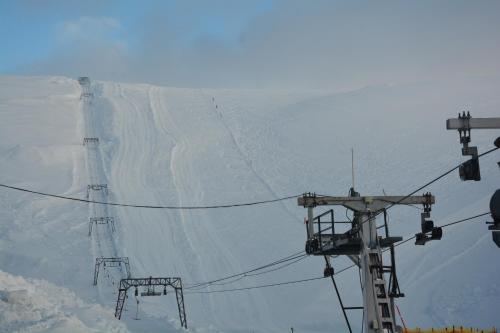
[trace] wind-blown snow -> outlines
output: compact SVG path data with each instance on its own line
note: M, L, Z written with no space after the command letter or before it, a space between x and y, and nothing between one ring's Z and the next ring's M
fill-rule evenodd
M114 320L113 312L97 304L89 304L83 301L74 293L64 288L58 287L44 280L32 279L26 279L0 271L0 321L3 332L35 332L40 333L44 332L59 333L70 332L74 333L93 332L105 332L124 333L128 331L124 324Z
M356 189L363 194L405 194L462 161L457 133L445 130L445 119L466 108L475 116L499 116L500 82L475 79L468 82L428 82L397 86L378 86L345 93L315 92L250 91L172 88L104 82L92 82L94 97L87 109L80 100L80 87L75 80L58 77L0 77L0 183L83 198L90 182L107 182L110 191L107 201L159 205L202 205L235 203L266 199L312 191L323 194L344 195L350 186L350 148L354 146L356 157ZM83 302L99 304L112 313L116 300L117 273L110 270L100 276L98 287L92 286L94 258L111 248L117 255L130 257L133 277L181 276L185 285L211 280L265 264L303 249L305 239L304 210L293 200L275 204L220 210L155 210L124 208L93 208L88 205L2 190L0 196L0 270L28 278L43 279L74 292ZM500 271L496 257L499 253L481 219L445 229L443 240L418 248L409 243L397 249L399 280L406 297L397 301L408 325L421 327L450 324L487 327L498 324L496 310L499 287L496 277ZM218 294L196 294L186 288L185 297L188 326L195 331L249 332L284 332L292 327L301 332L344 331L345 325L328 279L304 284ZM489 198L498 185L498 152L481 160L482 182L461 182L455 172L428 189L438 198L432 213L437 225L488 211ZM139 298L139 320L135 320L136 306L132 292L121 320L133 332L179 331L176 297ZM321 258L309 258L281 270L201 290L234 288L320 276L323 268ZM404 236L412 235L420 228L420 215L417 209L405 207L390 210L391 232ZM114 215L117 229L100 240L108 249L97 247L96 236L88 237L88 217L93 214ZM340 274L338 281L346 305L359 305L361 301L356 270ZM497 131L472 131L472 141L482 152L491 147ZM92 156L82 144L83 137L99 136L99 147ZM346 259L336 259L333 264L337 270L350 264ZM351 313L351 322L359 328L361 313ZM345 210L336 208L336 215L342 220ZM107 317L107 325L118 325L114 319Z

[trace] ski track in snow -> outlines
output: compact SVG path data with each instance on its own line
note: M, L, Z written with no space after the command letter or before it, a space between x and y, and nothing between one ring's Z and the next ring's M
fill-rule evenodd
M146 88L146 91L126 91L120 87L113 87L121 92L117 93L125 103L114 106L127 116L123 120L130 124L146 128L147 135L159 135L159 138L151 138L139 139L143 134L138 135L134 149L142 149L145 153L141 159L145 161L144 167L138 166L137 170L153 175L158 174L158 170L150 169L150 165L155 165L155 160L151 161L152 156L166 153L162 147L143 147L149 142L165 142L164 138L171 140L169 166L162 171L170 174L161 174L161 180L170 179L171 186L164 186L154 197L155 202L164 202L166 198L162 194L175 199L178 205L191 204L198 199L202 201L203 191L193 180L192 172L186 173L190 168L184 161L190 161L196 153L191 150L197 146L197 142L190 143L190 138L185 135L185 129L179 129L167 106L165 106L158 90L154 88ZM223 244L223 240L218 238L211 229L206 227L204 223L194 224L190 212L180 211L172 212L159 212L160 221L152 221L161 231L157 235L163 235L172 241L171 250L177 252L182 249L184 256L188 259L182 261L183 268L178 267L179 262L174 260L177 270L185 272L184 276L190 276L192 280L187 282L202 281L209 279L203 272L208 271L213 263L203 263L199 257L200 250L194 250L200 244ZM223 251L218 247L211 247L212 256L217 259L217 265L238 270L244 269L237 266L236 261L228 256L231 252ZM207 310L203 309L207 317L215 317L211 309L217 308L212 297L206 297L202 302ZM139 108L126 94L146 95L139 98L147 98L148 108ZM135 248L127 247L127 252L134 253L138 261L144 261L146 254L139 256L144 247L140 241ZM137 158L137 154L124 154L117 157L117 165L126 165L132 162L126 158ZM183 102L195 103L192 107L199 107L199 96L194 96L191 92ZM152 183L142 183L140 187L150 190L156 188ZM195 221L207 219L204 213L196 213ZM144 263L140 270L146 274L152 267ZM121 177L131 179L131 175ZM152 219L145 216L144 219ZM138 235L138 231L133 234Z
M135 101L128 96L120 85L115 85L109 88L113 93L119 96L118 100L111 98L115 111L115 121L120 125L124 125L122 133L115 133L122 139L121 135L127 135L134 133L133 144L119 145L115 163L118 167L115 174L119 176L118 193L125 194L128 188L133 189L140 198L149 198L148 202L164 202L163 192L167 191L171 194L177 194L175 187L168 186L158 192L152 178L157 170L153 170L151 158L164 150L154 144L148 145L148 142L154 143L162 141L157 136L158 131L154 126L152 108L139 108ZM136 237L146 230L157 236L150 240L165 238L170 240L173 245L166 244L170 251L178 251L178 244L187 244L185 233L182 228L183 224L178 222L178 212L158 211L150 215L143 211L136 211L120 219L124 225L124 237L133 241L123 246L131 259L131 264L134 268L134 276L167 275L162 268L166 266L162 261L163 254L153 256L150 248L144 246L144 238ZM196 268L191 267L196 259L190 247L182 246L187 257L187 270L191 271ZM131 174L128 166L135 165L134 171L138 171ZM172 176L162 174L160 182L164 181L165 177L172 178ZM117 196L118 199L129 200L126 196ZM160 168L160 172L168 169ZM144 129L137 132L137 128ZM121 139L120 143L127 143Z
M164 133L166 137L171 137L174 143L171 150L169 168L176 195L178 199L177 203L182 207L183 203L179 189L180 173L175 162L179 151L184 153L184 143L181 141L172 133L179 132L173 120L170 116L170 113L163 103L158 93L158 88L152 87L148 89L149 106L154 118L154 122L159 127L158 130ZM183 230L183 234L191 252L192 252L192 258L191 258L193 265L190 269L191 276L199 276L200 280L207 280L207 277L203 273L202 263L200 258L194 250L194 242L192 238L185 230L186 222L185 212L180 210L179 215ZM207 309L213 309L214 305L211 299L210 301L203 301ZM212 310L206 314L214 318L215 315ZM181 246L181 242L176 242L177 246Z
M279 198L279 195L274 191L270 185L255 169L253 165L252 161L248 156L243 150L241 146L236 139L234 133L229 126L225 120L222 111L224 108L218 101L212 101L218 104L212 104L211 109L227 131L232 143L253 175L262 183L272 196L274 198ZM277 203L287 212L292 219L302 223L294 214L290 212L283 202ZM200 88L200 92L206 100L208 105L210 102L210 98Z

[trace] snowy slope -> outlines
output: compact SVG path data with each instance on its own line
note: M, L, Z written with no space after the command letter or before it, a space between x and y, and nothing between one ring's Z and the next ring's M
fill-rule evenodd
M186 89L102 82L92 82L94 96L89 106L80 101L80 87L75 80L57 77L0 77L0 182L84 199L88 183L108 183L109 195L103 199L118 202L159 205L204 205L245 202L315 191L322 194L345 195L350 185L350 147L356 150L356 189L363 194L404 194L461 161L457 134L444 130L444 120L467 108L476 116L497 116L500 103L500 81L477 79L466 82L428 82L397 86L377 86L346 93ZM91 285L95 257L107 252L130 257L133 276L181 276L185 285L214 279L268 263L303 249L305 232L302 222L305 212L293 200L275 204L220 210L194 210L188 211L98 207L0 190L0 269L8 273L41 279L73 291L82 301L114 309L118 271L102 277L97 288ZM500 273L497 251L482 220L445 229L444 240L419 248L407 243L397 253L402 290L408 296L398 302L407 323L413 327L450 324L485 327L499 324L495 310L500 289L495 277ZM185 289L188 326L201 330L232 332L279 332L293 327L302 332L344 331L344 324L331 286L326 280L288 286L226 293L198 294ZM489 198L498 185L497 152L481 161L483 182L462 184L455 173L428 189L438 198L433 213L437 225L486 211ZM140 298L139 320L134 320L137 308L131 296L121 320L132 332L178 330L176 299L170 294L166 297ZM308 258L284 269L200 291L243 287L318 276L323 273L321 258ZM390 214L393 234L412 235L419 227L419 212L413 208L396 208ZM357 305L361 302L356 270L338 276L346 304ZM88 217L96 214L116 217L116 231L88 236ZM483 151L490 147L495 131L473 132L473 142ZM98 149L92 152L82 146L82 138L96 136L100 140ZM338 270L350 263L340 258L333 263ZM360 314L352 313L353 325L359 328Z

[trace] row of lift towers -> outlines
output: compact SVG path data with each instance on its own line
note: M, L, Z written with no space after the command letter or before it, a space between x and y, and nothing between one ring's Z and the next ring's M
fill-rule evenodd
M184 303L182 281L180 277L160 277L132 278L129 260L129 257L97 257L95 263L93 285L98 285L100 268L107 269L112 268L125 269L126 277L120 280L118 290L118 296L115 311L115 317L120 320L125 303L128 297L127 293L130 288L135 288L135 297L139 296L139 288L145 288L140 296L156 296L167 295L167 288L172 288L175 292L181 327L187 328L187 322ZM92 230L100 225L105 225L115 232L115 221L113 217L90 217L89 224L89 238L92 234ZM83 102L90 104L93 97L90 80L88 77L79 77L78 81L81 87L82 91L80 98ZM106 195L109 193L107 184L90 184L87 187L86 199L90 200L90 194L94 191L101 191ZM90 149L95 148L99 145L99 138L95 137L85 137L83 140L83 145ZM163 288L163 292L158 292L157 288Z
M332 279L349 331L352 332L346 310L364 310L363 329L365 333L387 333L400 332L402 328L396 325L394 299L405 296L400 290L397 278L395 256L395 243L402 241L402 237L390 236L387 220L387 209L395 205L423 205L421 216L421 232L415 235L415 245L423 245L430 240L438 240L442 238L442 228L434 226L434 222L430 219L431 207L435 202L435 197L428 193L421 196L362 196L354 190L354 184L348 196L318 196L309 192L298 199L298 205L307 209L306 227L307 237L305 248L307 254L325 257L326 266L323 275ZM500 129L500 118L474 118L464 112L455 119L447 119L447 130L458 130L463 154L472 158L459 166L459 175L462 180L481 180L477 147L469 147L471 129ZM360 268L363 307L347 307L343 305L334 277L334 271L330 261L331 256L345 255ZM489 222L494 241L500 248L500 190L497 190L491 198L490 207L493 222ZM353 212L353 221L335 222L333 208L316 216L313 209L320 206L342 206ZM390 265L384 265L381 254L386 251L390 251ZM344 232L336 232L335 226L339 224L350 224L350 228ZM384 224L377 228L376 219L380 215L384 216ZM500 149L500 137L495 140L494 145ZM384 229L381 235L379 229Z

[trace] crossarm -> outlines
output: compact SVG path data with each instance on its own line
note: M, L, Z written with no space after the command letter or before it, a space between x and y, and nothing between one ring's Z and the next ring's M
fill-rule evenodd
M340 197L326 196L322 197L306 196L298 198L298 205L306 207L310 207L330 205L337 205L346 207L355 211L377 211L390 205L401 204L425 204L429 205L435 203L435 196L427 196L374 196L352 197Z
M500 129L500 118L469 118L471 119L463 118L454 118L452 119L447 119L446 124L446 128L449 130L455 130L476 129Z

